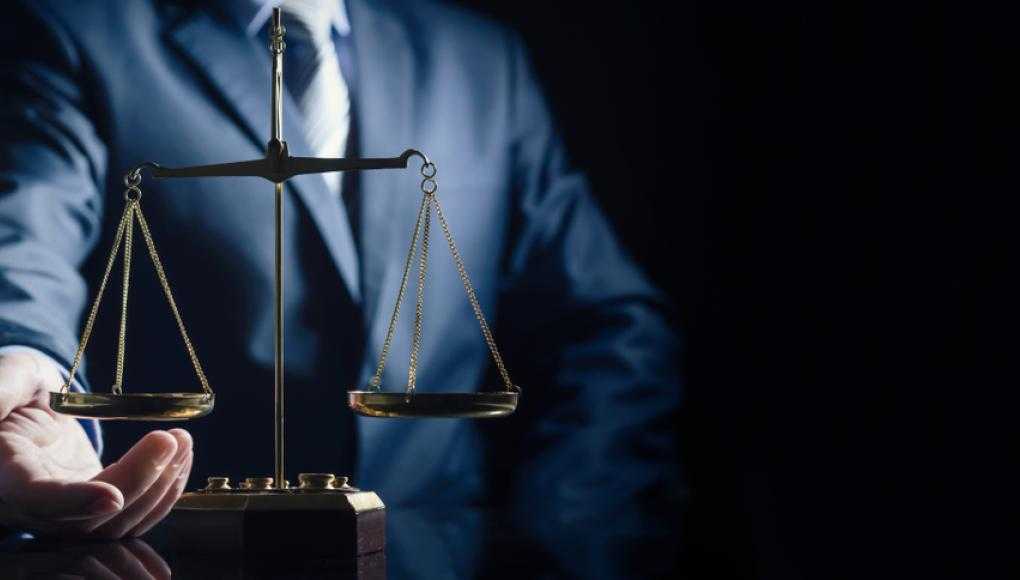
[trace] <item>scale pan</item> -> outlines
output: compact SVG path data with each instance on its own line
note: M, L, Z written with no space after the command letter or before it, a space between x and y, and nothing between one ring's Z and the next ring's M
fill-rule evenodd
M176 421L192 419L204 416L212 411L214 404L214 395L205 393L134 393L120 394L71 392L71 393L50 393L50 408L59 413L85 418L127 420Z
M410 396L405 393L368 391L348 391L349 407L357 414L372 417L405 418L491 418L507 416L514 412L517 406L519 393L505 391L465 393L416 393Z

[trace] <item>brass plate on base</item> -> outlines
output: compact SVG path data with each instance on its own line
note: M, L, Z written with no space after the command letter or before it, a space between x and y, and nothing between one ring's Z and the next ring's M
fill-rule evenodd
M349 407L357 414L370 417L395 418L491 418L507 416L513 413L517 406L519 393L505 391L465 393L417 393L410 395L404 393L369 391L348 391Z
M205 393L132 393L122 394L69 392L69 393L50 393L50 407L56 412L81 418L159 421L176 421L192 419L204 416L210 413L214 406L214 395Z

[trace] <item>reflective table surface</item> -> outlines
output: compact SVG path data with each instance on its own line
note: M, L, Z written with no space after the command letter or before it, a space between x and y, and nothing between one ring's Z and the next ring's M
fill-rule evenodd
M670 576L681 562L680 541L673 522L620 518L592 518L557 524L536 520L528 524L497 510L474 508L442 509L390 509L387 518L387 546L385 551L361 557L357 561L302 557L299 552L280 556L234 553L214 555L176 552L164 526L158 526L142 539L109 542L40 540L10 533L0 542L0 578L62 578L145 579L179 578L194 579L293 578L657 578Z

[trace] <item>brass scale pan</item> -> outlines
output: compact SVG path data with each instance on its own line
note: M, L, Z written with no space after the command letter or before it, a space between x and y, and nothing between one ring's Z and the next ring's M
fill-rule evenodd
M394 392L364 391L348 391L348 400L350 408L357 414L370 417L387 418L399 417L412 418L492 418L510 415L517 407L519 394L515 392L497 391L470 393L419 393L409 394Z
M515 392L496 391L471 393L416 393L410 395L396 392L350 391L347 396L350 408L359 415L381 418L496 418L512 414L516 409L519 395ZM126 393L122 394L69 392L50 394L50 406L54 411L75 417L116 420L178 421L202 417L214 410L215 394L183 392L179 393Z
M50 406L55 412L83 418L122 420L173 421L187 420L205 416L213 410L215 398L214 394L208 393L181 392L177 393L127 393L119 394L66 392L68 393L50 393Z

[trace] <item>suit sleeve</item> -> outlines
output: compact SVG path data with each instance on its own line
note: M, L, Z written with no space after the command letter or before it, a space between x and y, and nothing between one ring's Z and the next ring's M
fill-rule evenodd
M675 500L681 495L675 429L681 390L678 366L679 340L672 323L672 307L623 249L592 196L585 175L572 166L524 51L518 49L514 58L514 98L511 124L515 127L514 156L516 201L510 248L505 263L508 283L503 293L499 331L515 337L508 359L521 373L522 399L517 440L507 447L517 449L521 459L508 477L514 481L512 495L524 513L542 513L541 525L575 522L592 512L631 513L642 505L662 505L662 499Z
M3 137L0 141L0 345L23 345L39 350L68 368L76 348L78 322L88 295L87 285L78 270L98 240L102 214L100 187L106 176L106 149L92 123L95 114L82 87L87 85L78 53L60 26L35 10L17 2L12 23L0 38L0 85L5 93L0 115Z

